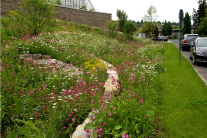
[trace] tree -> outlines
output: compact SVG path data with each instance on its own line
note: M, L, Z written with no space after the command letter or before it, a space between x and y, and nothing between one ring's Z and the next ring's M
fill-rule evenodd
M137 29L136 27L131 21L127 21L124 25L124 33L128 39L133 39L132 34L133 36L134 31L135 33Z
M169 20L168 24L165 19L165 22L162 28L162 34L165 36L173 34L172 33L172 26Z
M127 21L128 16L125 12L118 9L117 8L116 16L118 17L119 23L119 27L121 32L123 32L125 22Z
M200 23L202 18L206 17L205 10L207 6L206 4L206 0L199 0L198 3L199 3L198 14L198 26Z
M147 21L151 24L148 24L148 28L149 26L151 30L151 34L152 36L152 32L155 31L152 29L156 28L154 26L154 21L156 21L158 17L157 13L156 15L157 12L156 7L155 7L151 4L147 11L147 14L145 14L143 19L145 20L143 21Z
M201 36L205 36L206 38L207 34L207 7L206 10L206 17L205 17L201 19L201 23L199 25L198 29L199 33Z
M115 38L117 34L117 28L119 23L116 21L109 21L106 23L106 27L109 31L109 33L110 37Z
M178 25L175 25L173 29L178 29L179 28Z
M21 9L25 11L25 12L24 16L26 17L27 25L29 25L31 29L32 30L34 35L36 35L41 32L44 28L44 27L50 23L53 18L53 17L56 13L54 11L55 7L54 3L50 0L21 0L20 5Z
M154 35L154 40L157 40L158 38L159 32L157 27L156 25L154 31L155 37Z
M184 27L182 29L182 33L185 34L191 34L191 19L187 11L184 18L183 17Z
M193 25L192 25L194 28L197 33L198 31L198 17L199 17L197 12L196 9L193 8L192 18L193 22Z

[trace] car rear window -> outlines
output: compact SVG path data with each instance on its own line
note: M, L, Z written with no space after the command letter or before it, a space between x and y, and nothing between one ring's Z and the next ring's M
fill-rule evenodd
M190 38L198 38L200 36L196 35L188 35L185 37Z
M202 47L207 47L207 39L198 39L197 44L197 46Z

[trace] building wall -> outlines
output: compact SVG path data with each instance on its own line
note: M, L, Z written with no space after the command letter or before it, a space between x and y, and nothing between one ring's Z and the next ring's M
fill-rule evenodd
M94 26L102 28L104 28L104 26L106 22L111 20L111 14L107 13L95 12L87 11L79 9L75 9L62 6L56 6L55 9L58 13L55 16L55 18L62 20L66 21L65 20L80 24L88 25L90 26ZM10 10L20 10L20 3L19 5L20 0L1 0L1 16L5 16Z

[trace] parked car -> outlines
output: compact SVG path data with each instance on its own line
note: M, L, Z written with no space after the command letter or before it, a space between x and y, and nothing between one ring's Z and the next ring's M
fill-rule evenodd
M190 49L190 59L192 59L193 61L194 66L197 62L206 62L207 64L207 37L201 37L199 38L198 38L191 42Z
M168 38L164 36L158 36L157 42L158 41L168 41ZM154 39L153 37L152 40Z
M188 50L190 49L190 45L192 41L193 41L200 36L197 34L186 34L185 33L184 38L181 43L182 43L181 47L182 51L189 49Z

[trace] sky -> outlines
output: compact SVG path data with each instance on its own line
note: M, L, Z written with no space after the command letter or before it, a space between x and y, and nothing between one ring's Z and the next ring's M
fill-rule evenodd
M184 16L187 11L191 17L193 12L193 8L198 9L198 0L91 0L92 3L94 7L97 12L111 13L112 15L112 20L118 20L117 16L116 18L116 13L117 9L124 11L128 16L128 20L141 21L145 14L147 14L147 11L151 4L156 7L158 17L157 21L165 22L163 21L178 22L179 20L179 13L180 9L182 9L184 13Z

